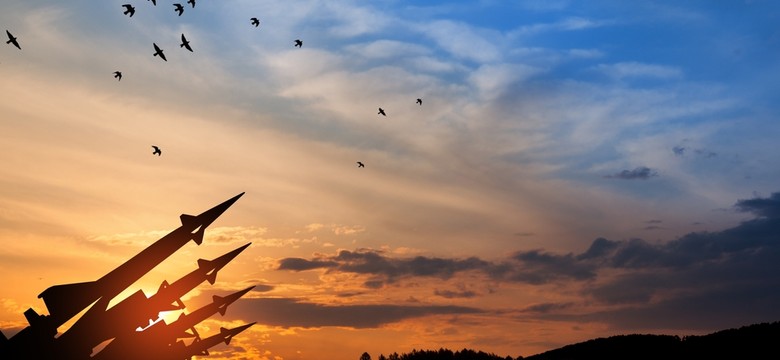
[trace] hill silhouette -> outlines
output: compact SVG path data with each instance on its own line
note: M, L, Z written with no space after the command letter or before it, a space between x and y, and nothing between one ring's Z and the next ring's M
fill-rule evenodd
M652 359L675 358L702 359L780 359L780 349L777 345L780 340L780 322L754 324L734 329L721 330L707 335L682 337L670 335L621 335L590 340L524 358L526 360L551 360L598 359L602 360L623 359Z
M448 349L430 350L413 350L409 353L384 355L380 354L377 360L547 360L622 360L626 359L641 360L677 358L688 359L780 359L780 321L769 323L760 323L733 329L722 330L706 335L693 335L681 337L674 335L632 334L592 339L584 342L568 345L542 353L525 357L521 356L514 358L510 356L503 357L490 353L466 349L454 352ZM360 360L370 360L370 355L364 353Z

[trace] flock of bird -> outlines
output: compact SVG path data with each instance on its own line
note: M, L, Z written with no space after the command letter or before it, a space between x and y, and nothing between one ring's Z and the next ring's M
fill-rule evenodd
M9 30L5 30L8 38L5 44L10 44L21 50L18 40ZM132 17L136 12L136 8L131 4L123 4L122 6L124 9L123 14ZM167 62L164 52L157 44L153 42L154 53L151 55L158 57ZM180 47L194 53L189 41L185 36L185 34L181 34L181 42ZM184 6L179 3L173 4L175 12L181 17L184 12ZM162 151L157 145L152 145L153 150L152 155L161 156ZM256 27L260 26L260 20L255 16L250 19L250 24ZM113 76L120 82L123 75L119 70L113 72ZM297 39L294 42L294 47L302 48L303 44L303 40ZM386 111L379 106L377 115L387 116ZM186 3L191 5L194 10L196 4L196 0L187 0ZM362 161L356 161L359 168L366 167ZM416 98L416 104L422 106L422 98ZM151 2L153 6L157 5L157 0L146 0Z

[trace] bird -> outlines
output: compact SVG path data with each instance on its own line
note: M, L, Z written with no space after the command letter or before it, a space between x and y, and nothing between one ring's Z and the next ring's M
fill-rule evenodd
M366 166L362 163L363 162L358 161L357 162L359 168L364 167Z
M178 12L178 16L181 16L183 13L184 9L182 5L178 3L172 5L175 7L175 11Z
M146 1L151 1L154 6L156 6L156 0L148 0Z
M152 145L152 147L154 150L152 154L154 155L161 156L161 150L158 146Z
M16 47L21 50L21 48L18 42L16 37L14 37L7 29L6 31L7 35L9 39L10 40L6 41L6 44L12 44Z
M416 103L420 105L422 105L422 100L421 98L417 98Z
M118 81L121 81L122 75L123 74L119 71L115 71L114 73L114 77L118 79Z
M159 48L156 44L157 43L153 43L154 48L155 50L155 54L154 52L153 56L158 56L167 62L167 60L164 54L162 49Z
M303 42L299 39L297 39L293 42L295 42L295 47L300 47L298 48L302 47Z
M196 1L194 0L188 0L187 3L191 4L191 7L194 8L195 6Z
M260 26L259 25L259 19L258 19L255 17L254 17L249 20L251 20L251 24L252 24L256 27Z
M382 114L380 115L386 116L386 114L384 110L381 107L377 110L379 110L378 114Z
M184 34L181 35L182 44L180 44L180 47L184 47L185 48L191 52L194 52L189 44L190 42L186 39Z
M129 18L133 16L135 12L135 8L130 4L124 4L122 5L126 10L122 13L126 15L130 14L129 15Z

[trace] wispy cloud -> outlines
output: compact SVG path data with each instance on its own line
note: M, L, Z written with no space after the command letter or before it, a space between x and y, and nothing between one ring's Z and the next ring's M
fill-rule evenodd
M495 39L499 38L499 33L488 29L480 29L464 23L447 20L439 20L428 24L420 25L421 32L435 41L438 46L450 54L455 57L480 63L490 63L498 61L502 59L502 52L498 44ZM454 33L460 34L456 38L450 35Z
M368 305L351 304L347 305L328 305L312 303L290 298L255 298L253 299L241 299L232 305L228 313L230 318L245 319L254 319L263 324L271 326L292 327L322 327L327 326L361 328L375 328L407 319L417 318L434 315L452 315L481 313L480 309L457 306L376 304Z
M555 22L526 25L512 31L509 35L510 37L534 35L547 32L558 31L574 31L606 26L612 23L611 21L595 20L579 17L570 17Z
M595 67L596 70L614 79L639 78L677 79L683 76L682 70L676 67L652 64L647 64L635 62L622 62L613 64L601 64Z

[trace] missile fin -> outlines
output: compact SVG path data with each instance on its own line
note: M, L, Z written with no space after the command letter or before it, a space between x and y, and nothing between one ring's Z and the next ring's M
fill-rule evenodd
M80 312L101 297L98 285L95 281L87 282L67 284L51 286L38 295L44 302L55 324L61 325L62 324Z
M184 214L180 214L180 218L182 225L187 226L191 226L197 223L197 217L192 215Z

